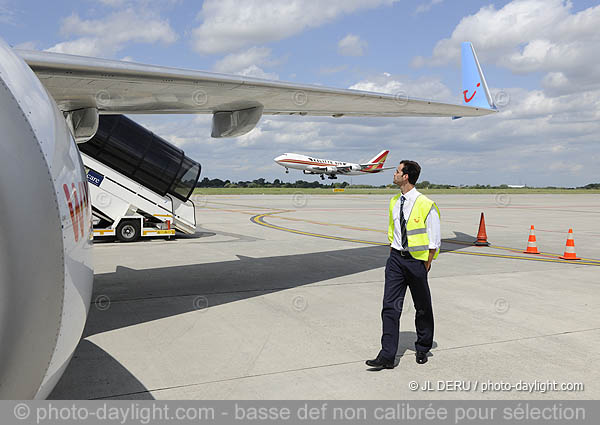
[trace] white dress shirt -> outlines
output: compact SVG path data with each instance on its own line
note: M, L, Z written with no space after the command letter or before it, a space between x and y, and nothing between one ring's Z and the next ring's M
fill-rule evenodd
M429 242L429 249L440 249L441 243L440 218L436 211L435 213L430 213L426 219L426 225ZM392 248L399 250L405 250L409 247L402 247L402 241L400 219L400 213L401 199L398 200L393 209L394 230ZM407 223L414 204L417 198L421 193L416 190L416 188L414 188L402 196L406 197L405 198L403 209L404 217Z

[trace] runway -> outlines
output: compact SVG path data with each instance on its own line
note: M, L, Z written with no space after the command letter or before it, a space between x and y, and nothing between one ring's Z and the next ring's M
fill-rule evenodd
M414 307L407 296L401 321L399 364L394 370L370 372L363 362L378 353L381 328L380 312L387 247L387 196L375 195L296 195L195 196L199 228L196 235L179 237L174 242L157 239L130 244L107 242L95 244L95 276L93 302L82 341L51 398L81 399L598 399L600 372L593 365L600 360L600 235L600 197L593 195L433 195L442 215L442 253L433 265L429 277L436 323L435 342L429 362L421 366L414 362ZM481 383L517 383L521 381L579 384L575 390L524 391L499 385L495 391L481 391ZM489 247L473 247L481 212L485 212ZM574 230L578 261L561 260L569 228ZM523 254L531 224L535 225L540 255ZM439 382L478 382L478 389L442 390L435 386ZM434 391L411 390L410 383L433 382Z

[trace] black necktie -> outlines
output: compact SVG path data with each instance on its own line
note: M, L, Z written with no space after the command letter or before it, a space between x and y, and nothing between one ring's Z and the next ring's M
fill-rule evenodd
M406 226L406 222L403 211L404 203L406 199L404 196L401 196L400 217L401 236L402 240L402 247L404 250L408 250L408 244Z

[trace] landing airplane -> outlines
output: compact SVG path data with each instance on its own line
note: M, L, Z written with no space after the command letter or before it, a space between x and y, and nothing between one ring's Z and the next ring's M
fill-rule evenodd
M361 164L315 158L304 155L292 153L284 153L273 160L278 164L286 168L286 173L289 173L289 168L302 170L304 174L318 174L323 181L326 174L329 179L337 179L336 174L349 175L358 175L379 173L384 170L390 169L396 167L383 167L385 161L389 152L387 149L379 153L366 163Z
M0 399L47 398L67 366L81 337L91 301L93 276L91 199L89 195L86 175L77 145L91 139L97 130L99 114L154 113L195 113L212 114L212 137L238 137L252 130L263 114L292 115L392 117L411 116L466 117L487 115L496 112L471 43L463 44L463 69L469 74L463 77L464 105L455 105L384 94L272 81L234 75L227 75L38 51L14 50L0 39L0 204L2 237L0 241L0 387Z

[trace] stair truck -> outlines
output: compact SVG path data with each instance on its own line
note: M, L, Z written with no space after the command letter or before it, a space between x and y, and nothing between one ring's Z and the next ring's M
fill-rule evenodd
M183 151L123 115L101 115L96 135L87 142L78 145L86 170L94 220L94 237L112 236L123 242L133 242L142 237L160 236L171 238L177 231L194 235L196 228L195 206L190 198L200 176L201 165L185 155Z

